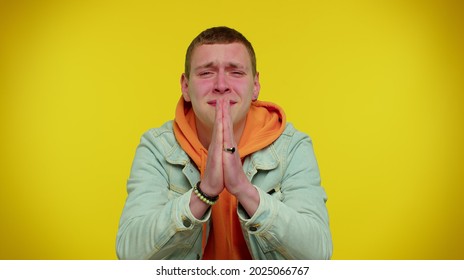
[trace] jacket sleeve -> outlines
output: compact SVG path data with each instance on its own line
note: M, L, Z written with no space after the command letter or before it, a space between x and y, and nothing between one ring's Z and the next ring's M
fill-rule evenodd
M276 183L277 192L272 191L272 195L257 186L260 197L260 204L256 212L250 219L240 207L238 213L241 221L244 234L248 234L250 239L254 239L255 243L250 241L250 245L256 247L251 250L260 253L254 258L277 259L330 259L332 252L332 240L329 225L328 213L325 203L327 199L326 195L320 184L320 176L318 167L310 138L302 133L296 132L293 136L286 155L279 159L283 167L281 181Z
M181 195L172 193L169 189L168 171L162 150L168 146L160 137L154 138L153 133L147 132L142 138L136 152L127 186L128 195L120 221L117 237L116 246L118 258L123 259L179 259L192 257L192 250L196 250L193 244L198 244L197 239L201 239L202 223L209 219L210 211L206 213L202 220L195 219L190 210L189 205L191 190Z

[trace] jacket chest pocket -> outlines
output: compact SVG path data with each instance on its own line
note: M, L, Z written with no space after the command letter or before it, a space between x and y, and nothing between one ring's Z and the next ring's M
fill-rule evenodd
M280 201L283 201L284 198L280 188L281 186L279 181L279 184L273 188L271 190L267 191L267 195L268 194Z
M178 197L187 192L191 189L193 184L199 180L199 172L192 166L186 165L188 166L172 166L169 173L169 198L172 199Z
M284 197L281 191L281 184L282 178L276 170L259 170L252 179L252 184L260 188L273 197L283 202Z

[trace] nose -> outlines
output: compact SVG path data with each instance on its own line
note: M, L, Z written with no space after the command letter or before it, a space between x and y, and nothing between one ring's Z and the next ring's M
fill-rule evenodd
M221 94L228 93L230 90L226 75L222 72L219 72L216 77L215 83L214 86L214 92L217 93Z

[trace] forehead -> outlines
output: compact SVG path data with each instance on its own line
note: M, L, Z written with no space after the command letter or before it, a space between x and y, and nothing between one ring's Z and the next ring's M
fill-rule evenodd
M194 49L192 54L191 61L191 66L196 67L206 64L214 64L229 63L240 64L246 67L251 67L251 59L249 54L245 46L241 43L232 43L228 44L206 44L198 46Z

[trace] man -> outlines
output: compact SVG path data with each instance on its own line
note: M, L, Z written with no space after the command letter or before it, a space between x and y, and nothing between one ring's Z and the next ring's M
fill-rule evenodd
M137 149L130 176L127 184L128 196L121 219L117 239L117 252L120 259L329 259L332 252L332 244L325 201L326 195L320 184L319 172L310 138L286 122L284 111L274 104L257 100L260 90L259 75L256 69L256 58L251 44L241 33L226 27L216 27L204 31L193 40L187 51L184 73L181 77L182 96L177 106L175 120L144 134Z

